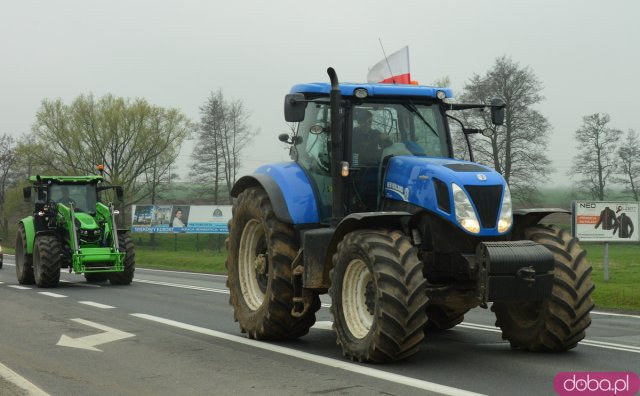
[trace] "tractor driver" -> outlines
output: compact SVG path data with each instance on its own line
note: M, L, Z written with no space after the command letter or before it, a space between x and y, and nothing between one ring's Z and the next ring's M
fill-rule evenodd
M354 114L354 118L359 124L353 129L352 144L352 164L359 167L366 166L378 166L381 160L382 149L390 146L392 143L389 136L372 127L372 121L373 115L371 111L365 109L357 108Z
M75 200L69 196L69 187L62 184L61 189L62 197L57 202L67 205L73 204L75 206L77 205Z

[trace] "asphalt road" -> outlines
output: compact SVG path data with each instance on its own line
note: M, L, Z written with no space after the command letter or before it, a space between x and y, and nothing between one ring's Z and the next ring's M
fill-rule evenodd
M12 256L6 256L0 276L0 395L40 394L65 395L294 395L306 394L337 395L409 395L474 393L496 395L553 395L553 379L557 373L567 371L640 371L640 316L595 313L585 341L567 353L555 354L514 351L501 339L490 311L478 309L469 313L462 324L442 334L426 336L419 354L401 362L385 365L355 364L343 358L331 327L328 298L323 298L323 307L317 315L318 322L308 335L296 341L279 343L258 342L247 339L234 321L223 276L170 272L138 269L132 286L89 285L81 275L63 273L61 286L55 289L22 288L17 283Z

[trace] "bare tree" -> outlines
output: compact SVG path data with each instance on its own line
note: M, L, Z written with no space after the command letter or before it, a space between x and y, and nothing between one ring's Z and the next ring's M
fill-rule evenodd
M614 180L625 186L625 192L631 194L635 201L640 201L640 138L635 130L629 130L625 140L623 141L618 150L616 171L619 176Z
M8 233L8 215L5 210L6 193L8 188L15 182L15 166L17 158L14 138L6 134L0 136L0 234L6 236Z
M241 153L256 132L249 126L248 121L249 114L246 110L241 100L227 101L221 89L210 95L205 104L200 107L201 121L198 127L198 140L192 155L193 161L190 174L192 178L196 178L203 183L202 191L213 195L214 204L227 203L230 198L228 194L232 186L236 181L241 163Z
M578 144L578 153L574 158L573 165L570 172L570 176L579 176L578 185L580 190L590 193L593 199L604 200L606 196L606 187L615 171L615 155L618 142L622 134L621 130L608 127L611 117L607 114L596 113L583 117L583 125L573 134Z
M543 86L529 67L522 67L506 55L496 59L495 64L483 75L474 74L465 85L460 99L464 102L490 103L492 97L498 97L505 101L506 113L504 125L499 127L491 126L489 112L479 112L475 110L466 111L465 118L478 128L491 128L493 132L489 138L475 139L474 153L477 161L493 167L497 171L501 173L511 188L513 196L522 202L532 201L537 191L537 186L551 172L551 163L546 153L551 126L547 119L533 107L544 99L541 93Z
M186 117L176 109L167 109L151 105L143 99L130 100L107 95L96 101L92 95L82 95L66 106L61 99L43 101L33 128L35 142L29 146L34 162L39 169L64 174L95 174L97 164L104 164L106 178L112 183L125 187L127 204L135 203L149 196L151 192L145 186L145 177L155 168L154 180L158 181L176 159L184 139L189 135L191 126Z

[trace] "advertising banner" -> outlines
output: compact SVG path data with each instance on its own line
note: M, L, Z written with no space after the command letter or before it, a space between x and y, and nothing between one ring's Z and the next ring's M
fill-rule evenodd
M638 225L640 218L639 202L592 201L573 201L573 235L582 241L605 242L636 242L640 241L638 230Z
M231 217L232 211L232 205L219 205L215 206L195 205L132 205L132 233L179 233L202 234L228 234L228 229L227 224Z

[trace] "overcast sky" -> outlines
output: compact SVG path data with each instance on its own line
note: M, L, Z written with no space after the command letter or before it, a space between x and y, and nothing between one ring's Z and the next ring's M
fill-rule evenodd
M530 66L544 86L545 101L538 106L553 126L549 155L558 171L552 177L555 185L565 186L576 144L572 133L582 125L582 116L599 112L610 114L614 128L640 130L637 99L640 86L640 1L481 1L477 0L439 1L227 1L91 1L2 1L0 11L0 132L17 136L29 132L42 99L60 97L68 103L83 92L101 96L107 93L130 98L141 97L156 105L178 108L194 121L199 120L199 108L211 92L221 88L228 98L242 99L252 114L249 122L260 131L252 146L245 151L243 173L250 172L261 164L289 159L277 135L287 130L283 117L283 97L294 83L328 80L326 68L333 65L341 81L365 82L367 69L382 58L379 37L388 53L409 45L412 79L427 83L448 75L455 94L474 73L484 74L499 56L507 55L523 66ZM184 174L189 161L190 144L184 146L180 167Z

